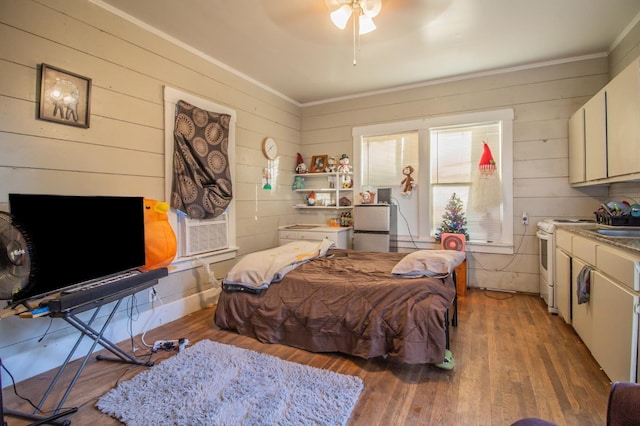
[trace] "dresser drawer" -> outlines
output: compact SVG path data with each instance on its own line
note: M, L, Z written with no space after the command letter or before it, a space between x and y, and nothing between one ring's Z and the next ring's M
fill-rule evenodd
M343 227L333 227L319 226L312 229L300 230L281 228L279 231L279 244L282 245L296 240L311 241L319 241L327 239L335 243L336 248L344 249L351 248L351 228Z

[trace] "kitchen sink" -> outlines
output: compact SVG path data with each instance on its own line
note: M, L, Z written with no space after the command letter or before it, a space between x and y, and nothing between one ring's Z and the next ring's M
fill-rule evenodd
M598 229L594 231L601 235L609 237L628 238L640 238L640 229Z

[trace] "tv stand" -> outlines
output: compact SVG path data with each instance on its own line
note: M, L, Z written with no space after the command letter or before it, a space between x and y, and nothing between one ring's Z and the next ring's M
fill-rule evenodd
M64 419L60 422L56 420L77 412L77 407L63 410L63 406L98 344L115 356L114 357L96 356L97 360L120 362L143 366L154 366L153 361L142 361L129 354L103 336L115 314L126 297L153 286L157 284L159 278L167 276L168 272L166 267L143 273L145 279L127 289L95 299L62 311L48 311L47 316L64 320L79 331L80 335L73 346L43 395L32 414L22 413L4 408L3 411L6 415L37 420L31 425L42 424L54 424L67 425L71 423L68 419ZM40 411L56 386L64 371L71 362L84 337L89 337L93 342L77 369L72 379L50 417L39 416L35 413ZM95 322L102 307L112 302L115 303L101 327L96 327ZM76 315L92 309L93 313L88 321L84 321ZM4 416L0 418L4 423ZM0 407L2 401L0 397Z

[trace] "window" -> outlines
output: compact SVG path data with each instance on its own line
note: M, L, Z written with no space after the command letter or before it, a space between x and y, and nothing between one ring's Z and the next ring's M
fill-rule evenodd
M194 259L200 263L214 263L234 258L237 252L235 226L236 217L235 210L235 194L225 213L218 217L206 220L195 220L183 215L178 215L173 209L169 213L169 219L178 241L178 252L172 266L171 271L188 269L199 265L194 265ZM172 184L173 172L173 158L174 140L173 131L175 123L176 102L183 100L202 109L231 115L229 130L228 156L231 166L232 182L235 175L235 129L236 115L235 111L202 98L165 86L164 95L165 143L165 198L169 201Z
M399 248L431 248L447 204L454 192L462 200L470 239L470 250L499 253L513 253L512 160L512 110L499 110L361 127L353 129L354 143L354 169L360 173L356 191L366 191L389 186L392 190L392 199L399 207L398 237L396 243ZM489 146L497 166L495 174L484 178L478 169L478 164L483 152L483 141ZM415 169L412 175L418 186L408 195L402 195L402 169L409 164Z

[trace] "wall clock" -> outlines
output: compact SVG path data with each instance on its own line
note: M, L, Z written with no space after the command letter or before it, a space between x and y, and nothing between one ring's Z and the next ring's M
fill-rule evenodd
M264 139L262 146L262 150L264 154L268 159L272 160L276 158L278 154L278 148L277 143L275 139L271 137L268 137Z

